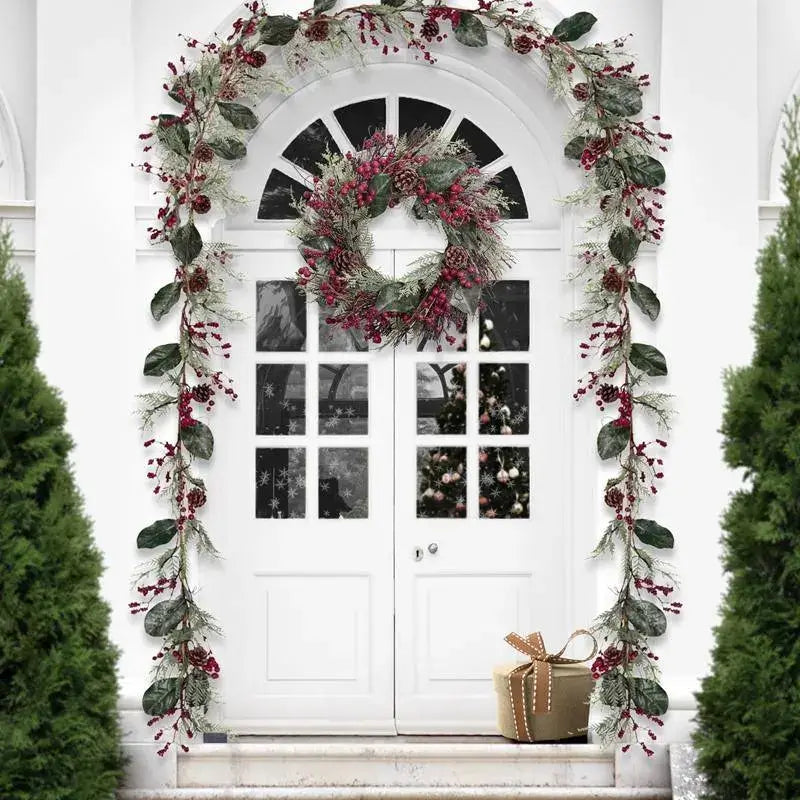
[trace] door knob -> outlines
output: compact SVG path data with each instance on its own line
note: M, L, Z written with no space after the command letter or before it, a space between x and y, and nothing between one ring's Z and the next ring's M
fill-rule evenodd
M433 556L437 553L439 548L437 542L433 542L428 545L428 550Z

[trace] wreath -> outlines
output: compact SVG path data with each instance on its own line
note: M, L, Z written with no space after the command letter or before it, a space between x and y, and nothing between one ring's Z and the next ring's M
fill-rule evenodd
M621 578L609 609L599 615L593 630L606 644L591 668L597 683L595 698L608 712L596 732L605 741L636 742L648 756L668 705L650 641L666 632L668 615L680 613L681 604L671 599L675 581L654 552L674 546L672 531L644 514L663 476L664 437L643 439L639 420L649 417L666 430L670 413L668 397L649 386L650 380L667 374L666 358L656 347L634 339L634 305L645 325L659 316L660 303L654 291L638 279L635 262L641 243L658 244L663 232L662 199L665 170L654 154L666 150L670 136L660 131L658 117L642 119L642 94L649 81L625 52L625 39L579 45L597 20L590 12L577 12L548 30L537 18L532 0L482 0L472 11L425 0L389 0L332 11L336 0L319 0L296 17L269 14L258 0L250 1L228 35L205 44L191 37L185 41L194 58L170 62L164 88L176 112L153 115L151 128L140 135L148 159L138 166L156 179L165 196L149 234L154 243L167 243L176 260L169 280L153 296L149 311L157 322L178 308L175 338L149 351L142 371L162 384L140 398L144 428L165 417L175 425L147 436L147 474L155 493L169 501L170 513L138 532L137 547L158 552L140 571L132 614L143 615L145 631L159 641L153 677L141 700L163 753L211 726L206 717L221 668L208 643L217 630L212 616L199 605L191 576L193 553L216 554L201 518L211 492L196 468L213 454L215 441L207 420L221 397L237 398L221 366L231 356L224 325L238 317L225 300L232 254L223 243L203 239L202 215L224 212L232 202L229 165L247 156L247 134L260 124L251 106L268 92L287 88L286 78L344 55L412 53L424 64L436 61L431 47L449 37L465 48L486 47L490 30L519 58L541 58L551 91L574 104L563 155L580 166L585 182L564 201L590 210L574 276L584 290L584 303L573 316L587 330L579 351L591 366L572 397L592 399L603 419L596 438L597 455L614 466L602 497L611 517L594 554L621 552ZM347 164L329 162L330 176L311 191L299 230L304 240L306 290L330 307L332 324L359 326L371 341L396 342L407 336L447 336L446 325L474 307L485 278L501 268L505 254L492 219L503 201L482 175L466 170L445 180L440 163L453 159L469 164L465 153L432 137L417 140L429 161L414 166L428 193L411 208L445 226L449 247L402 281L387 282L366 266L367 240L361 236L371 214L413 194L411 174L389 176L383 166L350 189L354 235L339 242L316 227L324 218L310 203L327 196L329 180L343 189ZM470 187L471 199L488 214L484 225L441 218L452 211L454 186ZM391 144L395 160L417 146L402 140ZM424 203L430 193L442 194L446 201ZM365 178L366 156L355 156Z
M365 339L375 344L394 344L411 339L456 342L451 330L463 330L467 319L479 306L482 286L499 277L511 257L500 236L501 213L509 202L478 167L468 146L459 140L449 141L436 132L419 129L399 138L380 130L370 135L359 152L342 155L327 154L320 176L314 178L314 187L297 206L302 221L294 228L305 264L298 270L297 285L327 309L326 323L344 329L362 330ZM403 203L416 218L441 227L448 243L443 252L429 253L416 261L411 271L400 280L390 280L368 265L367 258L371 244L369 220Z

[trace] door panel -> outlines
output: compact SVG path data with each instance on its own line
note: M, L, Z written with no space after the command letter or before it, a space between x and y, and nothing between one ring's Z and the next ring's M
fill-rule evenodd
M570 344L560 317L569 307L569 290L562 280L560 251L517 251L515 267L489 293L488 305L478 320L470 321L462 349L420 352L410 345L396 350L395 438L396 442L396 714L400 733L495 733L495 701L491 679L493 665L514 659L503 638L509 631L542 630L556 639L563 634L566 614L557 601L564 593L561 506L568 496L564 489L569 433L562 406L572 367ZM396 273L400 275L420 251L395 251Z
M208 523L225 557L202 572L226 636L221 651L224 722L237 732L335 732L394 733L393 548L391 527L386 524L387 500L393 493L393 424L380 399L391 399L393 376L391 353L358 351L359 342L348 335L331 337L317 307L295 293L291 277L299 263L296 250L240 254L236 269L246 277L233 291L233 306L250 310L244 323L231 327L233 348L242 377L235 406L224 414L226 427L217 440L212 477L220 488ZM391 252L375 252L372 257L379 269L392 270Z

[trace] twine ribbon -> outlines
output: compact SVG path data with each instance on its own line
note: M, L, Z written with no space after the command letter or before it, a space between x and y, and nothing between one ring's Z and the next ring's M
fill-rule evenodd
M594 657L598 648L597 642L591 633L584 629L577 629L571 635L559 652L555 654L547 653L541 633L536 632L523 637L515 633L510 633L505 637L505 641L528 658L528 662L519 665L508 674L508 685L517 740L532 742L533 738L529 729L528 720L529 713L539 714L551 712L552 685L552 664L573 664L585 662ZM583 658L564 658L563 654L572 640L580 636L589 636L593 645L591 653ZM525 691L525 680L532 675L532 688L530 694L531 706L528 710L528 696Z

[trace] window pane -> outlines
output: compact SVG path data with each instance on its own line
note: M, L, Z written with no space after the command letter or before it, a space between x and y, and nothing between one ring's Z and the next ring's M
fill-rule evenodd
M478 166L482 167L494 161L502 155L502 150L486 133L465 117L461 122L453 135L453 139L460 139L467 143L475 155Z
M417 434L464 434L466 430L466 400L465 391L466 366L463 362L455 364L417 364Z
M257 364L256 369L256 435L299 435L305 433L305 366L301 364Z
M368 448L319 448L319 518L344 518L351 519L368 517Z
M528 212L523 191L519 181L513 169L509 167L497 173L496 185L502 190L512 204L505 216L511 219L524 219L528 218Z
M486 305L480 314L480 337L479 344L481 351L528 351L530 342L530 281L521 280L495 281L482 296Z
M334 115L355 149L360 149L365 139L377 130L383 130L386 126L386 102L384 98L367 100L351 104L334 111Z
M442 447L440 448L417 448L417 518L464 518L466 514L466 447Z
M324 352L359 352L368 350L368 346L362 331L352 328L345 330L339 325L330 325L326 323L324 309L320 306L319 323L319 351Z
M506 435L528 433L529 387L529 370L527 364L488 364L482 363L479 370L479 389L478 398L479 430L481 434Z
M481 518L517 519L529 517L530 485L529 462L529 448L497 447L490 447L479 450L479 509Z
M368 434L368 364L321 364L319 368L319 433L335 435L360 434Z
M256 518L305 518L305 494L306 478L305 473L306 457L304 448L270 448L256 450Z
M339 149L325 125L321 119L317 119L299 134L287 147L283 152L283 157L313 174L321 175L321 171L317 166L322 160L326 150L339 154Z
M449 109L434 103L413 98L399 97L399 131L401 135L423 126L433 130L441 128L451 114Z
M256 350L261 352L272 351L304 351L306 338L306 300L304 295L300 293L293 281L265 281L256 283Z
M294 219L298 217L298 213L292 206L293 199L302 199L303 193L307 190L306 186L274 168L270 173L261 198L257 218L262 220L277 219Z

